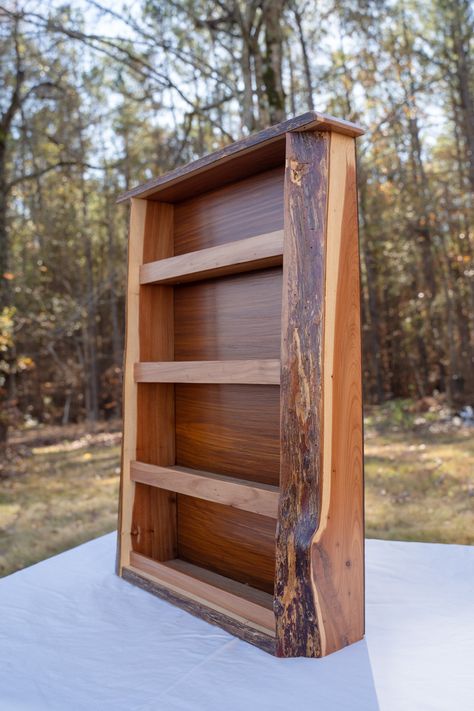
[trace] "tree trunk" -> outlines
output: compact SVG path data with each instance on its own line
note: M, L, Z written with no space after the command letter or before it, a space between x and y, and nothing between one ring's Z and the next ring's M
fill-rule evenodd
M86 390L89 394L87 401L86 414L88 421L95 423L99 418L99 407L98 384L99 378L97 348L97 308L93 269L94 269L92 249L92 244L88 222L87 195L84 176L82 173L81 180L82 214L83 222L83 230L84 252L86 268L86 317L85 330L87 335L85 344L86 366L85 372L86 384Z
M314 110L313 90L311 72L309 58L302 23L302 15L298 8L297 4L293 11L297 27L300 45L302 54L307 96L308 110Z
M8 305L8 298L9 293L8 282L4 275L8 272L9 266L9 254L10 250L9 241L9 236L7 228L7 196L6 173L6 146L3 140L0 144L0 284L1 306L2 308Z
M105 212L107 223L108 249L108 263L107 267L109 286L109 301L112 335L112 349L113 367L122 368L123 354L123 347L119 322L117 295L116 272L116 244L114 222L114 216L111 207L112 199L108 188L108 184L105 185L105 195L106 199ZM118 417L120 413L121 387L120 384L114 394L114 400L116 404L112 413ZM106 182L108 182L108 176L106 172Z
M366 279L367 301L370 321L368 325L368 347L366 351L370 354L374 384L372 391L372 397L378 403L384 402L384 392L382 358L381 359L382 349L380 337L380 322L375 271L374 267L375 261L370 243L366 221L367 210L366 201L366 182L362 165L358 160L359 190L360 216L361 228L361 257L363 262Z
M282 17L285 0L267 0L262 3L263 21L265 32L265 52L263 56L263 72L262 77L264 83L270 124L279 123L285 119L285 96L283 88L282 66L283 56L283 42Z
M470 50L470 43L471 29L469 21L469 4L459 0L453 4L453 22L451 28L451 33L454 51L454 58L456 70L456 82L459 98L459 108L467 151L469 178L471 189L474 193L474 105L472 57Z
M241 63L242 75L244 87L244 91L242 107L242 122L251 133L255 130L255 120L253 104L252 73L248 40L248 37L242 37L242 54Z

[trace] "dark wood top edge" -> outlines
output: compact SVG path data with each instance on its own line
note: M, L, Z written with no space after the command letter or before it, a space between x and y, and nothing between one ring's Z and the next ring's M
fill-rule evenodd
M134 197L146 198L148 196L197 174L207 168L212 167L216 164L226 162L234 157L243 155L261 145L270 143L283 137L286 132L313 130L333 131L356 137L364 134L364 129L356 124L321 113L310 111L243 138L225 147L175 169L158 177L154 178L127 191L117 199L117 204Z

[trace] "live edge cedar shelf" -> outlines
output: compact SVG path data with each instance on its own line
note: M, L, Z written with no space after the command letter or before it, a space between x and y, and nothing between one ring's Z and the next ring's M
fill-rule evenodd
M364 632L363 463L359 273L355 139L363 131L351 123L311 112L260 132L126 193L120 200L131 199L124 390L124 425L119 526L118 572L124 578L278 656L323 656L362 638Z

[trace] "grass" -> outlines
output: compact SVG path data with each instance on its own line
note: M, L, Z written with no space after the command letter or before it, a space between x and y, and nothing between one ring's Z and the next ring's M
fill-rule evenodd
M0 577L115 529L117 521L117 506L120 452L120 435L116 430L88 433L81 427L42 429L13 441L0 474Z
M14 571L115 529L117 514L120 438L116 422L107 427L103 425L93 433L80 426L61 428L44 428L15 434L0 470L0 576ZM474 544L474 428L454 425L436 408L420 414L413 411L412 403L400 401L367 412L365 429L366 533L368 537L403 540L434 541L448 543Z
M366 419L365 446L365 460L366 536L374 538L466 544L474 544L474 428L443 421L436 412L428 412L421 417L409 412L410 403L399 401L373 411Z

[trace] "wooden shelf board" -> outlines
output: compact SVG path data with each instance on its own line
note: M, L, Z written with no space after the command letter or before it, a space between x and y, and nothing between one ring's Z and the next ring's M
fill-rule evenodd
M144 576L160 585L185 596L190 600L226 614L271 636L275 635L275 621L273 611L273 597L268 594L181 560L177 559L164 562L158 562L133 551L130 554L130 564L129 569Z
M144 383L197 383L232 384L269 384L278 385L280 381L280 359L254 359L253 360L223 361L180 361L140 362L134 364L134 376L135 382Z
M225 505L277 519L278 512L279 490L276 486L245 481L236 478L178 466L165 467L134 461L130 465L131 480L133 481Z
M196 251L143 264L140 268L140 284L175 284L188 282L281 265L283 250L283 229L272 232Z

